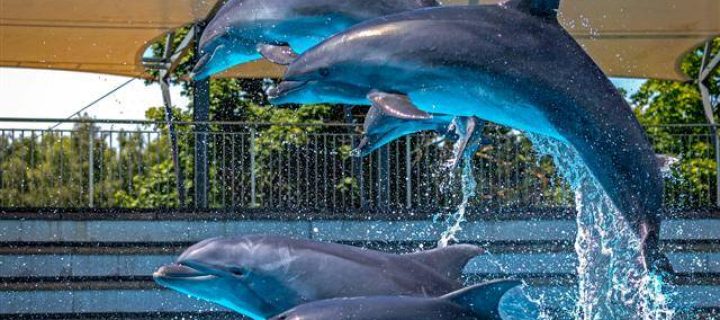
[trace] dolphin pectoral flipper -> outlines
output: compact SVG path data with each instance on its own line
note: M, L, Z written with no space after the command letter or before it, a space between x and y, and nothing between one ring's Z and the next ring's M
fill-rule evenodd
M404 256L429 267L442 275L452 279L458 279L462 274L463 269L469 260L483 253L483 249L474 245L460 244L436 249L423 251L405 255Z
M386 115L402 119L411 120L423 120L433 118L430 114L417 108L410 100L408 96L399 94L394 94L373 90L368 94L367 98L372 102L372 106L381 110Z
M294 52L292 48L287 45L281 45L259 44L257 47L258 52L266 59L276 64L283 65L289 65L298 58L298 54Z
M225 50L225 45L221 45L217 47L211 52L207 52L202 55L197 62L190 74L190 77L196 80L203 80L209 78L211 75L208 70L206 70L208 66L214 58L216 58L217 53Z
M484 283L469 287L453 292L441 297L442 300L447 300L470 309L482 319L497 320L502 320L498 310L501 298L510 290L522 284L519 280L498 280Z
M446 162L446 167L451 170L454 170L463 158L471 158L475 153L482 142L482 134L484 126L484 122L476 117L456 117L454 121L455 134L459 137L453 148L453 157Z
M367 136L364 136L356 148L351 151L351 156L356 157L363 157L369 154L374 150L377 149Z
M357 157L363 157L381 146L377 145L378 139L374 132L381 131L379 127L382 123L382 121L386 116L382 111L375 107L371 107L366 115L363 127L364 133L361 141L357 147L351 152L351 155Z

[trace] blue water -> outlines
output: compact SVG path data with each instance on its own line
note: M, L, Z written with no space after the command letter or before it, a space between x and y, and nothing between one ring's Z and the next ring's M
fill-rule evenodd
M660 276L651 274L646 267L639 240L629 228L628 224L599 184L590 173L575 150L563 143L542 136L528 135L539 154L551 156L556 166L575 192L578 228L575 244L575 248L579 262L577 269L578 284L577 301L574 312L576 319L590 320L611 319L672 319L675 313L670 304L668 292L672 291L669 285L665 284Z
M440 213L436 214L434 218L436 222L444 218L444 223L447 227L445 231L441 234L441 238L438 242L438 247L442 248L447 246L452 242L458 242L457 234L462 231L462 225L466 220L465 216L467 207L470 201L476 194L477 183L474 174L473 169L472 158L463 157L462 162L462 173L460 177L462 196L462 201L458 206L456 211L444 217L444 214Z
M574 191L577 214L577 231L575 250L578 257L577 274L578 283L576 292L565 293L563 300L576 302L573 309L562 313L574 315L576 319L589 320L618 319L636 319L651 320L672 319L676 311L669 307L672 288L658 275L651 274L645 266L639 241L603 189L588 170L575 150L564 143L538 135L528 135L539 155L551 157L558 169ZM546 293L526 287L511 292L503 303L502 311L504 319L552 319L546 308L557 307L557 301L551 301ZM447 214L438 213L434 218L436 222L442 222L446 228L438 242L440 248L458 240L469 201L476 195L477 182L473 173L472 159L464 157L460 177L462 200L454 212ZM505 268L499 264L500 271ZM492 251L485 254L492 255Z

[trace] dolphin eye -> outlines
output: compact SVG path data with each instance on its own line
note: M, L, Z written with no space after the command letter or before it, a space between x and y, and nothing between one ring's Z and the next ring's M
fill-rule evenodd
M231 269L230 267L227 271L235 276L240 277L244 276L245 274L245 273L242 268L232 267Z
M318 70L319 74L323 77L327 77L330 73L330 70L327 68L322 68Z

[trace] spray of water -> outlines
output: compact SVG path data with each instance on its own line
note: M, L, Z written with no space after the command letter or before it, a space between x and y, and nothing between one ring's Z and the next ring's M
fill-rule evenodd
M462 200L455 212L448 215L445 218L444 222L447 226L446 230L441 234L441 238L438 242L438 247L441 248L447 247L452 242L458 242L457 234L462 231L462 225L466 220L465 216L467 207L469 202L476 194L477 183L473 173L472 158L463 158L461 180ZM438 222L443 216L442 212L435 215L434 220Z
M446 227L441 236L437 246L440 248L446 247L452 243L460 241L457 237L462 230L462 224L467 221L465 217L467 208L471 199L476 195L477 182L475 177L471 157L463 157L462 169L460 177L462 200L454 212L446 215L442 213L438 213L433 217L436 223L441 220ZM502 303L502 311L503 319L514 320L548 320L552 319L548 313L541 307L545 305L545 295L534 296L527 293L523 287L509 293ZM505 266L497 262L497 260L491 260L503 273L510 273ZM494 256L489 250L483 254L488 257ZM451 182L456 177L451 176Z
M646 267L641 250L641 244L611 200L587 169L584 163L575 150L563 143L542 136L528 135L539 154L551 156L559 170L575 192L578 230L575 245L579 263L577 267L578 281L578 295L575 313L577 318L585 320L616 319L640 319L649 320L672 319L674 312L669 306L668 297L663 292L664 284L659 276L651 274Z

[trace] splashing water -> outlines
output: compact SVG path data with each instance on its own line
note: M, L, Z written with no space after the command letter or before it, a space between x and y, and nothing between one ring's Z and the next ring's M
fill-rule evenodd
M458 240L456 236L462 229L462 224L466 221L465 216L467 207L470 199L476 195L476 191L477 183L473 172L472 159L467 157L463 157L461 180L462 200L455 212L448 215L444 221L448 228L441 234L441 238L438 242L438 247L441 248L447 247L452 242L457 242ZM434 221L438 221L444 214L439 213L434 216Z
M462 231L462 225L466 220L465 215L470 200L476 195L477 183L474 173L473 165L471 156L462 156L462 170L460 180L461 184L462 200L455 212L449 214L439 213L434 216L433 221L436 223L445 217L443 222L446 226L446 230L442 233L437 245L437 247L442 248L449 246L451 242L460 242L456 235ZM548 312L542 308L546 305L546 296L542 294L534 295L529 293L526 286L511 290L511 294L507 294L503 299L501 311L503 319L514 320L551 320L552 318ZM506 267L494 260L491 260L502 272L511 273ZM495 255L488 250L483 254L489 257ZM454 171L451 172L450 181L455 179ZM456 156L459 149L455 147ZM449 189L450 182L445 188ZM473 148L477 145L473 145L468 148ZM474 152L469 152L470 155L474 154Z
M665 285L659 276L651 274L646 267L639 240L630 229L622 214L615 207L610 199L588 170L575 150L561 142L544 137L533 135L528 135L539 154L551 156L559 170L575 192L578 228L575 245L579 263L577 267L578 281L578 296L575 313L578 319L589 320L612 319L640 319L649 320L672 319L675 312L669 307L668 297L662 292Z

